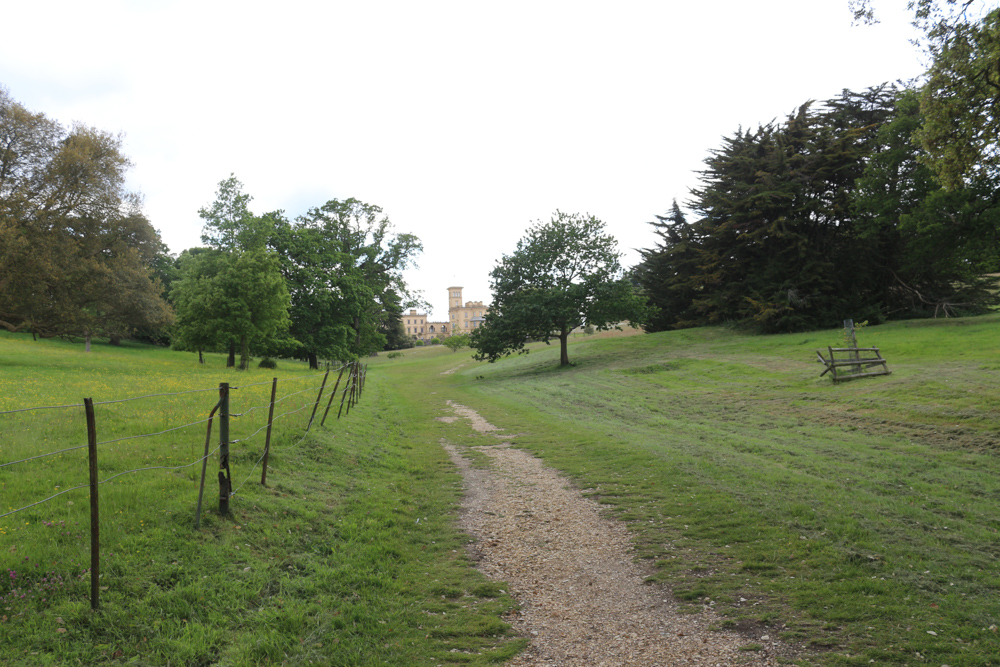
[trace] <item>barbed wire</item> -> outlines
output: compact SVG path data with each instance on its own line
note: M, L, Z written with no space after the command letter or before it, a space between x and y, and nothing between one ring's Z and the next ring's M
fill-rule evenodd
M46 457L70 451L87 448L87 445L78 446L30 457L23 459L0 464L0 468L12 465Z

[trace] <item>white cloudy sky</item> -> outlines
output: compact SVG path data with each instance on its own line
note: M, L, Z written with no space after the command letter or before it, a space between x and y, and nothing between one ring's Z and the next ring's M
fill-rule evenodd
M398 230L417 234L426 249L408 280L431 301L437 319L447 316L447 285L464 285L466 299L489 301L488 273L500 255L511 252L527 225L555 211L589 212L603 219L620 242L626 266L638 261L634 249L654 243L646 221L685 197L708 150L737 129L784 116L803 102L922 73L904 0L877 1L881 25L853 28L846 0L587 1L481 2L222 2L77 0L5 3L0 48L0 80L16 101L66 123L77 121L125 135L125 152L135 161L131 184L146 196L146 212L173 252L199 244L198 208L212 201L217 183L234 172L254 198L253 211L284 209L291 218L332 198L354 197L382 206Z

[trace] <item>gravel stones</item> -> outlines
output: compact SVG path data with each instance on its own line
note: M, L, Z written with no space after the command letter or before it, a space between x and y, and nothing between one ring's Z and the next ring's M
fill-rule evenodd
M507 619L518 634L530 639L530 647L508 664L521 667L544 665L577 666L672 665L774 665L771 651L738 650L750 642L735 633L708 630L721 620L709 610L698 614L682 613L661 589L644 584L642 571L634 561L629 535L623 524L605 517L599 504L582 496L568 481L537 458L502 441L496 445L475 448L489 457L489 468L474 467L451 445L443 444L462 471L467 489L461 516L461 527L477 539L469 548L478 568L491 579L509 583L509 592L522 606ZM472 409L448 401L453 414L468 420L476 431L503 436Z

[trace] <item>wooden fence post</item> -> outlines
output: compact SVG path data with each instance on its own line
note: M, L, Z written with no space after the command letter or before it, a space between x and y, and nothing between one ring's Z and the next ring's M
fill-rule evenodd
M334 387L331 393L329 398L328 403L323 416L321 420L321 426L325 425L325 420L328 414L331 407L337 391L346 366L342 365L341 369Z
M330 371L327 369L320 387L318 395L305 432L308 433L314 420L318 408Z
M265 443L264 454L262 462L262 471L261 484L266 487L266 478L268 466L269 452L272 430L273 420L273 416L278 378L274 377L272 381L272 387Z
M337 418L339 420L340 417L343 410L345 399L350 388L351 384L351 380L353 376L354 371L354 367L352 363L349 372L344 391L343 391Z
M356 396L360 366L359 362L356 362L351 384L347 404L347 410L346 414L349 415L350 409L356 402Z
M230 404L229 383L220 383L219 438L220 438L219 461L219 509L221 515L227 515L229 511L229 502L232 486L229 462L229 426Z
M96 422L92 398L85 398L84 402L87 427L90 492L91 536L91 565L90 569L91 583L91 608L96 611L99 607L100 575L99 507L98 502L98 478Z
M221 404L217 402L211 411L208 420L203 458L203 463L199 489L196 517L195 529L200 528L200 522L207 469L207 463L209 456L211 437L212 422L216 412Z

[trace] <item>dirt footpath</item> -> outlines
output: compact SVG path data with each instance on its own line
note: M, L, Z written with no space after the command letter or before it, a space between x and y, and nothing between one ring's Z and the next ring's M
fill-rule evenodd
M629 536L623 524L603 517L599 504L582 496L570 483L538 459L504 441L499 429L485 421L473 410L449 401L451 415L439 418L443 421L467 420L476 431L497 435L498 445L475 448L489 457L489 467L474 467L454 446L444 445L464 475L466 491L461 520L463 528L478 540L470 548L480 570L492 579L507 582L522 608L508 619L518 633L530 639L530 648L508 664L518 666L556 665L565 666L728 665L776 665L770 636L753 641L729 632L718 632L707 629L721 620L710 609L698 614L680 613L676 605L656 587L643 584L643 573L634 561ZM758 650L738 650L756 642Z

